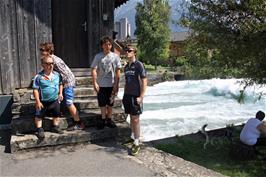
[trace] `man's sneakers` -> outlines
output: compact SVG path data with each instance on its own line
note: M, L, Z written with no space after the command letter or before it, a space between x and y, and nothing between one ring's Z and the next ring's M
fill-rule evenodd
M112 118L106 118L106 120L105 125L110 128L116 128L117 126L115 124L111 119Z
M121 144L124 146L128 146L133 145L134 141L135 140L131 138L126 141Z
M74 123L67 128L67 131L81 130L85 129L85 124L82 122L78 123Z
M140 149L140 146L138 145L133 144L131 150L131 155L135 156L139 153Z
M58 127L60 126L53 126L51 130L51 132L61 134L63 134L63 131Z
M45 138L44 129L42 128L37 128L37 130L36 135L39 140L43 140Z

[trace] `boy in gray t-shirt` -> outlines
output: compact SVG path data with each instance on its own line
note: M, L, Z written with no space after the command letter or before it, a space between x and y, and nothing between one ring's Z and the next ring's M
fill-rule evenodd
M112 45L112 40L108 37L103 37L101 40L101 46L103 51L97 54L96 55L91 65L92 71L92 80L94 89L97 93L98 104L101 110L102 118L98 119L97 124L97 129L103 129L105 125L112 128L116 127L114 123L111 119L112 115L113 97L117 94L119 87L120 72L121 64L119 56L111 51Z

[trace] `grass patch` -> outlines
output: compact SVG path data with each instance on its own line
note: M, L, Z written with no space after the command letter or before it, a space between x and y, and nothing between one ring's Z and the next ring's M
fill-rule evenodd
M205 141L203 140L194 140L190 138L182 137L177 137L176 142L169 144L157 144L156 148L172 154L176 156L180 157L184 159L213 170L225 175L235 177L262 177L266 176L266 168L265 161L262 160L262 156L253 160L239 160L235 159L229 155L232 147L231 143L229 141L223 140L223 142L219 141L220 142L213 145L207 143L206 149L203 148ZM265 151L265 147L263 147Z
M169 70L169 67L164 67L159 65L158 67L157 65L157 70L155 70L155 66L154 65L146 64L145 65L145 69L150 73L160 73L161 72L162 73L167 70Z

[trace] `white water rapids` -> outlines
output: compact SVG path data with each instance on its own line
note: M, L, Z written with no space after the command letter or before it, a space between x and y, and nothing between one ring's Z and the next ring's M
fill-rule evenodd
M240 85L239 80L235 79L212 79L210 80L191 80L167 82L148 87L144 100L144 113L140 116L141 124L141 135L143 140L147 141L169 137L176 135L181 135L196 132L201 128L201 126L207 123L208 125L207 129L214 129L224 127L228 124L240 124L246 122L249 117L254 117L258 110L266 111L266 95L263 94L259 100L260 93L266 93L266 86L262 87L257 85L247 88L245 95L245 100L244 104L238 103L236 97L240 95L240 90L243 89L243 85ZM122 88L119 93L119 97L122 98L123 92Z

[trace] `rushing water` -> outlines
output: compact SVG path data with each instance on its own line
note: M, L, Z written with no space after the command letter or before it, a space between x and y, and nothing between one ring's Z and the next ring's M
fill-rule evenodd
M158 84L148 88L144 100L144 111L141 117L141 136L144 141L159 139L176 135L181 135L196 132L200 129L202 125L208 123L207 130L224 127L228 124L240 124L246 121L248 118L253 117L258 110L266 111L266 96L263 94L259 100L260 93L266 93L266 87L255 86L249 87L246 91L245 101L244 104L238 104L237 99L243 86L238 82L242 80L230 79L213 79L209 80L201 80L193 81L193 80L166 82ZM121 90L118 97L122 98L123 90Z

